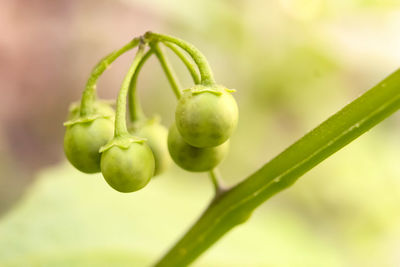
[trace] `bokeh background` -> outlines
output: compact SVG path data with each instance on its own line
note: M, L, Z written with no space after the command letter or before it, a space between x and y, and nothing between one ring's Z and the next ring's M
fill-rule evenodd
M400 63L400 2L396 0L279 0L273 1L251 0L220 1L150 0L105 0L25 1L5 0L0 3L0 266L146 266L157 260L189 226L206 206L212 195L212 185L205 174L191 174L172 166L170 170L150 183L145 189L133 194L120 194L108 187L101 176L81 174L66 162L62 150L63 126L69 103L79 99L91 69L101 57L148 30L174 35L194 43L207 56L218 82L236 90L235 94L240 110L240 122L231 142L231 152L220 168L226 184L233 184L243 179L308 131L399 67ZM232 231L197 261L194 266L400 266L400 116L396 114L306 174L291 188L274 197L257 210L248 223ZM147 115L159 113L166 127L172 123L176 101L156 60L151 59L141 75L139 85L140 96ZM134 54L130 53L120 58L101 78L98 85L100 95L105 98L114 99ZM191 86L190 76L176 58L169 54L185 88Z

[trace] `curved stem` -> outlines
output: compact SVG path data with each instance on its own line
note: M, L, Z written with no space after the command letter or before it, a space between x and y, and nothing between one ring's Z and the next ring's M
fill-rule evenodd
M169 42L173 43L177 45L186 51L192 58L197 65L198 66L201 78L201 84L206 86L215 84L212 72L207 60L203 54L193 45L181 39L174 37L166 35L148 32L143 36L152 41L156 41Z
M250 217L253 210L275 194L291 186L298 178L318 164L392 114L400 109L400 70L398 70L383 81L346 106L303 137L242 182L212 201L204 213L192 227L155 266L186 266L192 262L231 229L244 222Z
M153 53L152 49L148 50L139 63L136 69L136 70L131 78L130 84L128 92L128 104L130 116L130 121L133 122L140 120L145 119L145 115L140 105L140 102L138 97L136 91L137 82L139 74L143 66Z
M124 79L119 92L117 100L116 114L115 123L115 137L119 137L128 134L126 123L126 101L132 75L134 74L138 66L144 55L144 45L145 44L141 43L131 66L128 71Z
M174 52L181 60L189 71L194 83L197 84L201 83L200 82L200 78L195 68L195 67L180 50L174 45L170 43L166 42L163 44L166 46Z
M178 81L176 77L175 73L172 68L164 54L164 53L159 46L158 43L154 42L155 43L150 43L150 45L158 59L165 73L170 84L177 99L179 99L181 95L179 82Z
M111 53L98 62L92 71L90 76L88 80L84 91L82 96L80 112L80 116L85 116L90 115L93 111L93 103L96 98L96 84L98 79L113 61L115 61L119 56L128 51L132 49L138 45L140 40L139 38L135 38L127 44L118 50Z

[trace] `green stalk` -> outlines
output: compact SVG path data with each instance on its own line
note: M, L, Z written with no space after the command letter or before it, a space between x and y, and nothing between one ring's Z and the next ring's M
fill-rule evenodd
M159 46L158 43L154 42L156 43L150 43L150 45L155 54L159 60L160 63L164 71L175 95L177 99L179 99L181 95L179 82L174 71L168 61L164 53Z
M224 191L220 183L221 179L221 176L219 170L216 168L212 170L209 173L210 178L213 184L215 192L215 197L219 197Z
M131 81L128 96L128 103L131 123L145 118L143 111L140 106L136 93L136 89L138 76L143 66L148 59L154 52L156 49L156 54L171 86L173 90L178 99L180 96L180 89L179 83L174 72L165 55L161 48L158 44L151 44L152 48L146 53L141 61L138 66L136 71L133 76ZM182 61L189 71L195 84L199 84L200 79L196 71L194 66L182 53L177 47L169 43L164 44L171 49Z
M132 49L138 45L140 40L139 38L135 38L120 49L113 52L108 55L98 62L92 71L90 76L88 80L84 91L82 96L80 113L81 117L89 115L93 112L93 103L96 99L96 84L98 79L113 61L115 61L119 56Z
M140 105L140 102L136 93L137 82L139 74L143 66L153 53L153 50L148 50L138 65L131 79L128 94L128 104L130 115L130 120L131 122L135 122L146 118L143 111Z
M144 56L144 45L140 44L132 64L127 73L124 79L120 90L118 95L116 108L115 127L115 137L120 137L128 134L126 123L126 108L127 96L132 77L141 61Z
M231 229L247 220L258 206L277 193L289 187L301 176L325 159L352 141L395 112L400 108L400 70L397 70L383 81L346 106L288 148L257 171L240 183L213 200L199 219L165 256L155 266L186 266L192 262Z
M200 78L195 68L195 67L180 50L174 45L170 43L166 42L163 44L166 46L178 56L184 64L188 70L195 84L199 84L200 82Z
M192 58L197 65L198 66L201 78L201 84L207 86L216 84L215 83L212 72L207 60L203 54L193 45L181 39L174 37L166 35L148 32L144 36L144 38L155 42L160 41L173 43L185 50Z

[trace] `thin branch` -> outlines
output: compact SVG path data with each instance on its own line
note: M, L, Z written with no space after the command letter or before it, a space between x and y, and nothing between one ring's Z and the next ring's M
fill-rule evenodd
M128 134L128 131L126 123L126 108L127 96L129 89L131 79L142 59L145 53L144 52L145 46L141 43L136 54L132 64L127 73L122 83L121 88L118 95L116 108L115 123L115 137L124 136L122 135Z
M127 44L118 50L111 53L99 61L93 69L89 78L87 82L86 87L83 93L81 103L81 116L89 115L93 108L92 105L97 96L96 91L96 84L98 79L109 66L113 62L121 55L137 46L139 44L140 38L135 38Z
M185 50L192 58L196 64L198 66L201 78L201 83L204 85L211 85L215 84L212 71L210 66L206 58L196 47L189 43L179 38L167 35L150 32L148 32L143 36L150 40L155 41L170 42L175 44Z
M173 90L174 94L176 95L177 99L179 99L181 94L180 90L180 86L177 78L176 77L175 73L172 68L162 50L159 46L158 43L150 43L151 47L159 60L162 67Z

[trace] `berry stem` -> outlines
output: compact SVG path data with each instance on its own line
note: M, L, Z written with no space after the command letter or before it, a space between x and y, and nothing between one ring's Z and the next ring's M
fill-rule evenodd
M209 175L213 184L215 191L215 197L217 197L219 196L225 191L221 185L220 180L221 182L221 175L218 168L212 169L214 170L209 171Z
M201 84L207 86L216 84L215 83L212 72L207 60L203 54L193 45L181 39L167 35L159 34L151 32L147 32L143 37L152 41L157 41L168 42L173 43L180 47L188 53L192 58L196 64L198 66L201 78Z
M172 67L169 63L164 53L157 42L153 42L149 44L157 57L165 73L174 93L177 99L179 99L181 95L180 89L180 85L175 73Z
M135 72L144 56L144 50L145 44L141 41L139 47L132 64L127 73L124 79L120 90L118 95L116 107L115 130L115 137L120 137L124 135L128 134L126 123L126 108L127 96L132 76Z
M137 82L139 74L143 66L153 53L153 49L149 49L151 50L148 50L139 63L136 69L136 70L131 78L128 94L128 104L130 116L130 122L134 122L145 119L146 117L141 107L140 103L139 98L136 92Z
M82 96L80 113L81 117L87 116L93 113L93 104L97 97L96 88L96 84L98 79L109 66L115 60L120 56L126 52L132 49L138 45L140 40L139 38L135 38L127 44L118 50L111 53L99 61L93 69L88 80L84 91Z
M163 44L166 46L178 56L184 64L188 70L189 71L194 83L197 84L201 83L200 82L200 78L195 67L187 58L181 51L180 49L173 44L166 42Z

